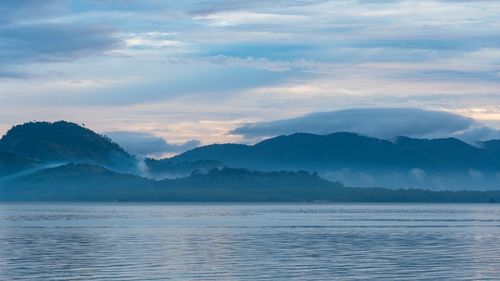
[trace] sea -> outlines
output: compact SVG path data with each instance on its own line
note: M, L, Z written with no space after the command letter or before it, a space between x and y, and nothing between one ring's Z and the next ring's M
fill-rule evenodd
M1 203L0 208L0 281L26 280L221 280L500 280L500 204L250 204L243 204L95 203Z

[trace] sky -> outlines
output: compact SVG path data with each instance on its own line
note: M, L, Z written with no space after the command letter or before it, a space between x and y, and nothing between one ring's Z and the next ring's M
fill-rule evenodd
M496 137L500 126L500 1L435 0L431 1L381 0L296 0L144 1L122 0L1 0L0 6L0 135L13 125L34 120L54 121L63 120L73 121L133 146L139 153L160 155L179 152L202 144L232 142L250 143L273 135L303 131L319 133L347 130L389 139L399 133L419 137L461 136L466 141Z

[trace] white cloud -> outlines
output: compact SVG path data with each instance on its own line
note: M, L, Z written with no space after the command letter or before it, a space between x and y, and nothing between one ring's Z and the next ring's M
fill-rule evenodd
M166 32L146 32L142 33L133 33L126 36L124 40L128 48L138 48L136 47L145 48L186 48L190 46L188 44L175 39L178 34L173 32L172 33Z
M267 25L284 24L301 21L305 20L305 17L300 15L277 14L275 13L259 13L247 11L225 11L203 15L198 15L193 18L196 20L201 20L210 22L212 25L221 27L228 26L247 24L263 24Z
M275 72L284 72L296 69L301 69L306 70L317 69L321 67L326 67L325 65L313 61L301 59L297 60L273 60L266 58L242 57L236 57L220 55L205 57L194 59L166 59L165 62L171 64L208 64L238 67L251 68L259 70L265 70Z

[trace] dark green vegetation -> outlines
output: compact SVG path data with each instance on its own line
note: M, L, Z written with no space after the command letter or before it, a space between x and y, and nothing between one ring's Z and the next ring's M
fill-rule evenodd
M325 172L354 167L367 172L379 173L381 168L393 171L409 169L422 183L427 174L422 170L414 171L416 167L443 173L446 179L445 186L454 181L460 183L463 179L446 174L467 169L471 174L460 175L471 182L488 174L496 175L500 150L499 141L484 142L481 147L475 147L454 139L421 140L400 137L395 143L348 133L339 133L323 136L304 134L275 137L252 146L233 144L211 145L195 149L172 158L159 160L151 159L141 160L123 150L120 146L105 137L73 123L61 121L53 123L43 122L29 123L13 127L0 141L0 201L165 201L306 202L317 201L340 202L495 202L500 200L499 191L432 191L421 189L348 188L334 180L325 180ZM388 173L392 183L396 177Z
M97 134L93 131L73 123L62 121L52 123L46 122L32 122L15 126L8 131L0 140L0 152L5 152L36 161L53 162L75 162L80 163L84 162L112 166L120 166L131 165L135 162L133 157L125 151L117 144L113 142L107 137Z
M219 161L208 160L188 161L173 161L169 159L162 159L158 160L156 159L148 158L144 160L144 163L147 168L147 173L152 176L163 178L182 177L189 176L193 171L204 172L217 168L219 169L224 167L223 163Z
M28 158L16 155L17 154L0 152L0 177L21 172L27 170L32 169L36 167L38 163L33 159Z
M434 191L411 189L355 188L345 187L339 183L327 181L307 172L261 172L227 168L211 170L207 173L193 173L190 177L157 181L143 178L129 174L119 174L98 166L86 164L70 164L39 171L12 181L0 188L0 201L134 201L151 202L155 201L182 202L471 202L484 203L500 201L500 191L487 191L483 192L473 191Z

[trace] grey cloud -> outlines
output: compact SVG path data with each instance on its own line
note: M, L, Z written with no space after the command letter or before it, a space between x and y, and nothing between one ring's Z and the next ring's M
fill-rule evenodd
M106 27L96 26L88 26L69 24L30 24L16 26L0 27L0 61L3 64L12 64L22 62L45 61L60 61L69 60L85 56L97 54L120 46L121 41L114 37L112 29Z
M51 100L55 99L64 104L95 105L123 105L144 103L163 100L184 95L196 95L199 101L204 99L211 100L215 97L224 98L245 89L277 84L295 75L296 71L293 69L289 71L271 71L247 67L243 67L232 65L226 65L222 67L215 65L170 65L162 69L146 66L140 69L143 75L151 79L145 82L139 82L131 85L127 84L116 86L111 92L108 88L99 89L80 95L69 95L65 92L56 92L47 95ZM170 75L164 75L161 71L165 71L167 67ZM38 104L44 101L37 101Z
M482 70L466 71L444 70L426 70L422 71L404 72L393 75L393 77L401 79L424 79L427 81L451 81L449 80L458 81L488 81L495 82L500 81L500 78L495 70Z
M126 150L134 155L149 156L161 156L168 153L179 153L196 147L202 144L197 140L191 140L181 144L173 144L169 143L162 138L148 133L143 132L121 131L105 132L104 134L120 145Z
M26 63L36 62L59 61L73 60L82 57L96 55L122 46L123 42L115 36L115 31L111 28L104 26L63 22L55 23L50 21L55 17L67 15L71 12L68 8L70 2L54 0L41 1L33 0L21 0L17 1L3 1L0 7L0 64L6 73L9 68L21 66ZM23 78L24 74L20 74L13 78Z
M500 40L495 32L486 36L477 36L465 34L459 37L453 37L445 36L432 38L419 38L417 37L409 39L396 38L389 40L385 39L371 40L361 40L350 42L351 46L355 47L372 48L410 49L435 50L448 51L453 50L470 51L488 47L492 48L496 47L500 42Z
M15 71L5 70L0 69L0 79L22 79L31 78L32 76L26 73L20 72Z
M0 24L8 24L19 21L38 19L46 18L46 17L60 13L63 11L63 6L61 0L42 0L44 1L36 0L6 0L1 2L0 9Z
M335 132L344 131L355 132L363 135L372 136L385 139L390 139L398 136L421 137L434 137L447 136L468 130L476 124L474 120L466 117L446 112L425 110L412 108L366 108L364 109L351 109L328 112L323 112L313 113L300 117L267 122L254 123L245 125L235 129L230 133L240 135L249 140L279 135L290 134L297 132L303 132L319 134L327 134Z
M319 4L324 2L328 2L328 0L279 0L275 1L261 0L244 1L236 0L225 0L221 1L214 1L198 2L191 14L207 14L225 11L237 10L253 8L269 7L282 8L286 7L303 6L314 5Z

